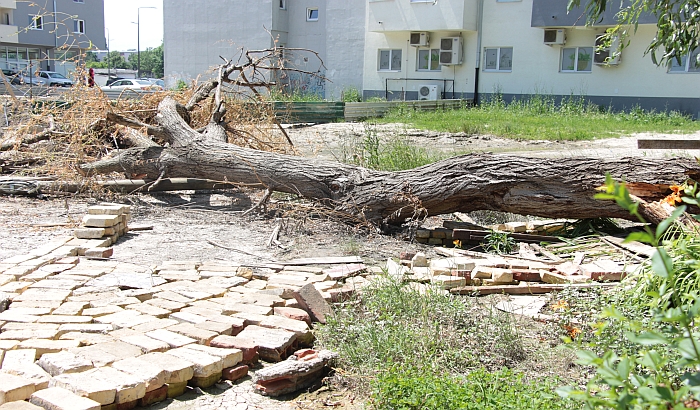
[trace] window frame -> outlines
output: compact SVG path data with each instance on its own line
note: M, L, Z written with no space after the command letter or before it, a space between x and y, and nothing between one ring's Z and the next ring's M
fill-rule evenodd
M320 14L319 9L318 7L308 7L306 10L306 21L309 22L314 22L319 21ZM312 15L315 10L316 14L316 17L314 18L313 19Z
M85 34L85 20L81 19L74 19L74 24L73 33L78 34ZM83 30L81 32L80 28L81 29Z
M670 63L668 65L667 73L672 74L693 74L700 73L700 64L697 60L698 55L700 55L700 48L699 48L692 51L688 57L688 55L682 56L682 61L681 65L677 65L675 59L671 59ZM690 65L693 58L695 58L695 66L691 69ZM675 68L681 68L682 66L682 70L674 69Z
M512 72L513 59L513 55L514 51L512 46L507 47L484 47L484 60L483 64L482 71L487 72ZM510 68L501 68L502 64L501 63L502 54L501 50L507 50L508 48L510 51ZM488 68L487 60L488 56L488 50L496 50L496 68Z
M595 49L594 47L582 46L575 46L571 47L562 47L560 55L560 59L559 72L564 73L592 73L593 63L593 57ZM564 66L564 57L566 50L570 50L575 49L575 58L571 69L565 69ZM581 50L583 49L587 50L588 58L587 70L579 70L579 58L581 55Z
M279 9L282 10L286 10L287 8L287 4L286 0L279 0Z
M378 50L378 58L377 71L382 72L401 72L402 68L403 50L399 48L393 49L384 48ZM382 52L386 52L389 51L389 68L381 69L381 56ZM398 69L394 67L394 55L397 50L399 55L398 64L399 65Z
M74 3L84 4L84 0L73 0Z
M441 71L442 67L439 62L440 60L440 49L438 48L419 47L416 51L416 72L437 72ZM421 59L420 54L421 51L427 51L429 59L428 60L427 68L420 68ZM433 69L431 68L434 61L437 63L437 68ZM437 54L433 54L434 51ZM435 60L432 58L435 57Z
M28 28L31 30L39 30L39 31L43 30L43 16L41 15L29 15L30 22Z

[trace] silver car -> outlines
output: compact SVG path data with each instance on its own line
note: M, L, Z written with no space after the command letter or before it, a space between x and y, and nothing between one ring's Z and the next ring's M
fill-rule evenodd
M73 85L73 81L67 78L62 74L57 72L47 71L40 71L36 80L35 83L36 84L47 86L66 87L70 87Z

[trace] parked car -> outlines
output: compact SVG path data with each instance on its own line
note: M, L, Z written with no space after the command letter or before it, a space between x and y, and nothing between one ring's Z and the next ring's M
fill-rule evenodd
M14 85L19 85L24 83L22 74L16 71L9 69L2 69L2 71L6 78L8 82L9 82Z
M105 85L108 86L112 84L117 81L124 79L120 77L109 77L107 80Z
M36 79L35 83L40 85L49 86L56 86L69 87L73 85L73 81L67 78L62 74L57 72L47 71L40 71Z
M161 87L150 82L150 81L138 79L121 79L107 86L101 87L104 91L110 90L114 90L118 91L130 89L135 90L162 90L162 87Z
M165 89L165 84L164 80L155 78L142 78L140 79L149 81L154 84L161 87L163 89Z

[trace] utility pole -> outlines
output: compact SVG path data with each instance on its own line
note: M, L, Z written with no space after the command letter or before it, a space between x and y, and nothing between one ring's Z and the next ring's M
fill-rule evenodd
M156 7L150 6L146 7L138 7L137 14L137 78L141 78L140 63L140 10L143 9L156 9Z

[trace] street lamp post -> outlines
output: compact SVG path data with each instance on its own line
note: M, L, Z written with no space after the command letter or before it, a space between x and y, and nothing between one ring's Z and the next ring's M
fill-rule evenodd
M143 9L156 9L156 7L149 6L147 7L138 7L137 12L137 78L141 78L140 63L140 10Z

